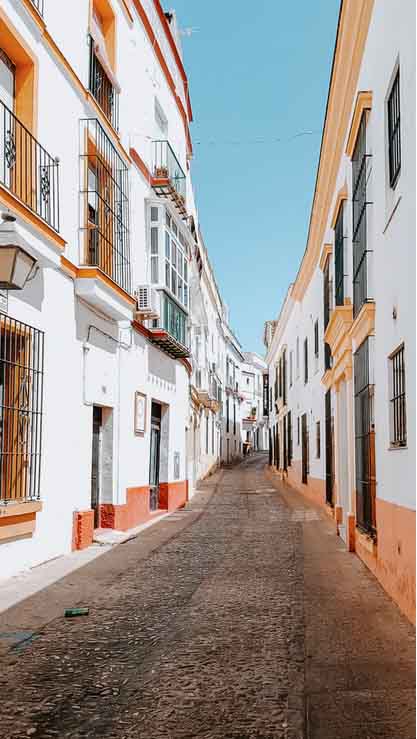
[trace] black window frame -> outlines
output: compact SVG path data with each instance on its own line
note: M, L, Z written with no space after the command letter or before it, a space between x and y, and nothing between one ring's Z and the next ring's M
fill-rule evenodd
M320 420L316 420L316 458L320 460L321 454L321 429Z
M344 247L345 243L344 236L344 203L342 200L338 213L334 229L335 267L335 305L338 306L344 305L344 280L345 276L344 271Z
M391 189L396 186L401 170L401 121L400 98L400 71L398 67L388 98L387 104L388 140L388 155L389 177L389 182Z
M358 528L374 537L376 536L376 510L375 443L374 400L374 389L372 365L373 361L373 336L368 336L356 351L353 358L354 380L355 434L355 478L356 500L356 524Z
M317 318L314 324L314 354L317 359L319 356L319 321Z
M406 401L405 362L405 353L404 342L389 356L390 364L390 447L395 449L398 448L403 448L407 446L407 424Z
M368 288L368 255L370 251L367 236L367 207L372 204L368 200L368 191L367 184L370 155L367 151L367 122L368 110L363 110L352 158L352 218L353 224L352 235L353 257L353 313L354 319L364 304L369 301Z
M303 351L304 357L304 384L308 384L308 340L307 336L304 340L304 353Z

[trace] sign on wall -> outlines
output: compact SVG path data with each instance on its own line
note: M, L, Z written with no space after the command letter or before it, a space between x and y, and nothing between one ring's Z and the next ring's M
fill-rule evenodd
M263 374L263 415L265 416L269 416L269 376L266 372L266 374Z
M135 435L144 435L146 428L146 396L142 393L136 390L135 394L134 417L134 431Z

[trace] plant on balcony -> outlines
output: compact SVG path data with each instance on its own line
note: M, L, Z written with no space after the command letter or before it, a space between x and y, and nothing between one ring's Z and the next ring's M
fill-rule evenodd
M167 179L168 177L168 171L167 167L161 166L155 168L155 177L159 179Z

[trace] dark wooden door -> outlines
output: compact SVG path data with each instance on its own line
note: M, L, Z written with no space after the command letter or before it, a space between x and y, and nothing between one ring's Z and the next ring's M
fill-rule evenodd
M93 406L92 450L91 483L91 507L94 512L94 523L95 527L99 527L99 512L100 494L101 472L101 454L102 422L102 407Z
M333 460L333 423L331 409L331 390L327 390L325 397L325 436L326 458L325 462L326 468L326 502L333 507L333 493L334 483Z
M301 422L302 426L301 430L302 432L302 483L307 484L308 466L308 440L307 419L307 415L303 414L301 418Z

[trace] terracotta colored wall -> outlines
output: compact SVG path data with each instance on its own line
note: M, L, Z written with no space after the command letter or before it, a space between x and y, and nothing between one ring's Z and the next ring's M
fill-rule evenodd
M100 526L103 528L111 528L124 531L134 527L149 520L151 514L149 508L149 486L133 488L127 489L127 500L126 504L117 505L111 504L100 504Z
M160 484L160 507L172 511L185 505L187 501L187 481L179 481L181 482L163 483Z
M81 550L91 545L93 541L94 523L94 510L86 510L84 511L77 511L73 513L72 550Z
M358 555L378 579L383 587L398 605L405 615L414 623L416 622L415 608L416 582L416 562L415 511L376 498L377 543L370 552L364 545L363 538L356 532L355 548Z
M324 506L326 505L326 487L325 480L314 478L309 475L307 478L308 481L306 485L301 482L302 474L302 465L300 460L292 460L292 464L288 468L288 474L287 481L300 492L306 495L317 503Z

